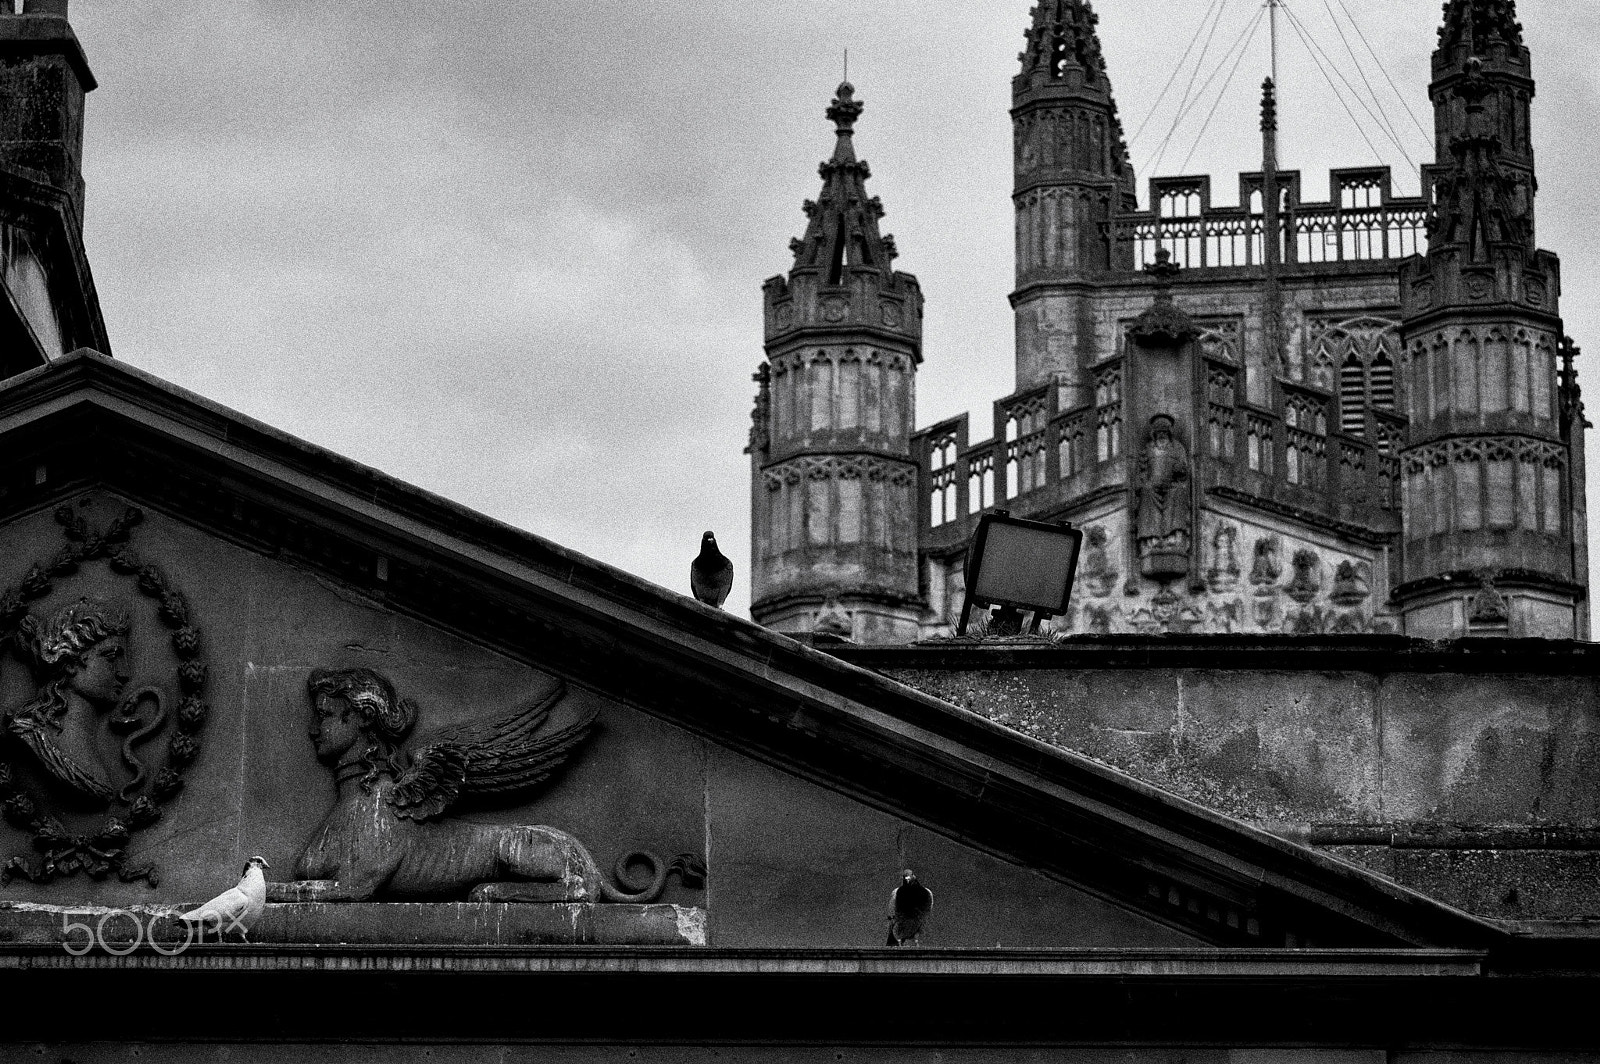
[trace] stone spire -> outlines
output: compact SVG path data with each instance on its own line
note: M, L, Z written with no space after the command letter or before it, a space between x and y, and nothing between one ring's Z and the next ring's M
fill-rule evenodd
M1027 45L1019 56L1022 66L1020 77L1033 86L1068 80L1080 84L1097 87L1109 100L1110 90L1096 29L1098 18L1085 0L1042 0L1031 10L1032 24L1025 34Z
M1086 0L1041 0L1032 10L1019 72L1013 79L1014 189L1016 240L1016 289L1011 296L1017 319L1016 386L1018 392L1053 381L1066 399L1076 402L1085 383L1082 369L1092 354L1089 336L1079 326L1089 321L1081 282L1111 270L1133 270L1132 244L1119 244L1110 237L1115 214L1138 209L1133 170L1096 29L1096 17Z
M807 229L792 245L794 262L788 274L764 283L766 365L760 373L750 450L752 458L752 617L761 624L802 637L849 622L852 638L871 644L914 640L923 608L917 572L917 465L911 454L916 369L921 360L922 296L915 277L893 269L894 242L878 230L883 205L865 190L870 168L855 155L854 128L863 108L849 82L841 84L825 114L835 124L835 149L819 170L824 185L817 201L806 201Z
M1523 46L1522 26L1516 19L1515 0L1448 0L1444 5L1444 19L1439 32L1439 47L1448 51L1464 45L1478 55L1487 55L1494 42L1516 47Z
M854 126L863 109L850 82L841 83L825 115L836 125L836 143L832 156L818 168L824 184L818 200L803 204L809 220L804 237L791 244L795 254L794 269L822 272L825 284L840 285L846 268L872 268L887 272L896 254L893 238L880 233L878 223L884 212L880 199L866 195L865 183L870 177L869 165L856 157L853 141Z
M1505 0L1454 0L1446 4L1430 89L1436 117L1437 160L1428 173L1432 203L1426 256L1401 263L1400 276L1405 385L1412 411L1401 461L1406 509L1395 600L1404 614L1407 634L1434 637L1467 633L1586 638L1587 628L1582 421L1567 414L1576 381L1564 377L1557 363L1565 344L1557 256L1537 248L1534 227L1535 169L1529 123L1535 84L1513 5Z

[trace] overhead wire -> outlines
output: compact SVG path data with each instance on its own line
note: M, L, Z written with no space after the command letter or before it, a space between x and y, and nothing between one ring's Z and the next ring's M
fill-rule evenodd
M1402 144L1399 131L1389 116L1366 74L1365 70L1329 1L1323 0L1324 6L1328 13L1336 31L1339 35L1368 94L1391 138L1398 145ZM1402 153L1410 165L1416 170L1416 164L1411 158L1410 152L1401 146Z
M1129 142L1130 148L1137 143L1144 130L1177 79L1212 15L1219 4L1225 4L1227 0L1212 0L1183 54L1175 65L1166 83L1140 123ZM1220 22L1220 11L1217 18Z
M1259 12L1251 24L1248 37L1240 49L1232 67L1209 111L1188 153L1178 168L1180 173L1186 171L1189 163L1202 140L1208 127L1228 89L1254 38L1259 29L1264 17L1263 13Z
M1303 41L1333 90L1338 94L1338 86L1333 84L1328 71L1336 75L1354 99L1362 108L1373 122L1396 147L1409 162L1409 156L1383 119L1368 105L1354 85L1343 73L1333 58L1323 47L1312 31L1290 8L1286 0L1280 0L1280 7L1300 33Z
M1156 156L1152 166L1152 173L1157 169L1173 134L1181 122L1206 94L1210 86L1235 52L1255 30L1264 16L1263 11L1258 11L1256 15L1246 26L1226 51L1217 68L1209 75L1188 106L1176 116L1173 125Z
M1300 20L1291 13L1286 5L1279 5L1288 16L1289 23L1311 54L1313 61L1328 83L1338 101L1349 117L1361 137L1378 162L1382 163L1382 155L1374 145L1332 78L1324 68L1310 39L1300 24Z
M1319 68L1348 112L1348 104L1328 74L1329 70L1341 80L1355 101L1401 154L1402 159L1420 176L1420 170L1403 145L1384 122L1362 98L1359 92L1339 68L1308 27L1284 3L1280 5L1288 16L1292 26L1296 27L1308 49L1312 51L1314 62L1320 55ZM1351 117L1366 140L1365 131L1352 112ZM1374 149L1378 162L1383 163L1383 155Z
M1182 95L1179 100L1177 111L1172 124L1157 149L1154 157L1156 161L1152 165L1152 171L1155 170L1179 124L1187 111L1195 80L1203 67L1213 39L1221 21L1224 5L1216 9L1216 14Z
M1387 65L1383 63L1361 29L1360 25L1343 0L1336 1L1378 67L1383 74L1393 92L1418 130L1431 147L1433 139L1432 134L1425 128L1412 109L1408 100L1395 83L1388 71Z

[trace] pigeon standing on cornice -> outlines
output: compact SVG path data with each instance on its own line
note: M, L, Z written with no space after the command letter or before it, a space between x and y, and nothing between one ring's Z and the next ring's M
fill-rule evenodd
M733 581L733 566L731 561L720 552L713 532L707 531L703 534L700 552L691 565L691 589L696 600L719 609L730 593Z
M903 872L901 884L891 893L887 947L897 947L909 943L915 946L932 908L932 892L921 884L912 870L907 869Z
M261 915L266 905L266 887L262 869L269 867L264 857L254 856L248 860L238 884L179 918L192 927L198 924L203 934L206 927L214 927L220 937L236 927L240 932L241 938L247 941L247 931Z

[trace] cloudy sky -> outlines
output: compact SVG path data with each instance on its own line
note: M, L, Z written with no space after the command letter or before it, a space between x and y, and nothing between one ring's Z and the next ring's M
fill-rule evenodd
M851 76L867 106L856 137L902 254L897 265L918 275L927 298L926 359L918 386L921 424L970 409L979 419L1012 385L1009 89L1030 0L579 0L393 0L365 3L74 0L72 19L102 86L89 100L87 241L116 356L166 379L425 488L681 591L701 530L714 528L739 570L730 609L748 607L748 378L761 358L760 281L784 270L832 137L822 115L849 48ZM1255 100L1268 63L1265 31L1229 53L1259 11L1259 0L1100 0L1101 36L1129 134L1153 113L1133 148L1142 182L1165 140L1160 172L1232 173L1258 166ZM1600 35L1600 4L1521 0L1539 83L1535 117L1541 243L1563 256L1568 332L1600 352L1593 278L1600 274L1600 200L1591 189L1600 85L1586 50ZM1285 0L1290 10L1356 90L1371 82L1400 146L1350 102L1405 193L1431 149L1389 82L1431 131L1425 92L1438 0ZM1321 196L1329 166L1369 165L1375 158L1286 19L1281 34L1283 165L1307 172L1307 193ZM1207 89L1168 138L1198 47L1178 65L1209 10L1217 29L1193 89ZM1382 61L1381 68L1341 16L1347 8Z

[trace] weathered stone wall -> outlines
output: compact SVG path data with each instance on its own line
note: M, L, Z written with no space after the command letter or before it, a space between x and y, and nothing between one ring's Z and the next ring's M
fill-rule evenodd
M841 656L1062 748L1073 749L1205 806L1356 861L1454 905L1497 918L1544 920L1600 917L1600 648L1576 643L1469 640L1446 644L1387 639L1310 642L1250 637L1173 639L1118 637L1056 645L931 643L912 648L839 651Z

